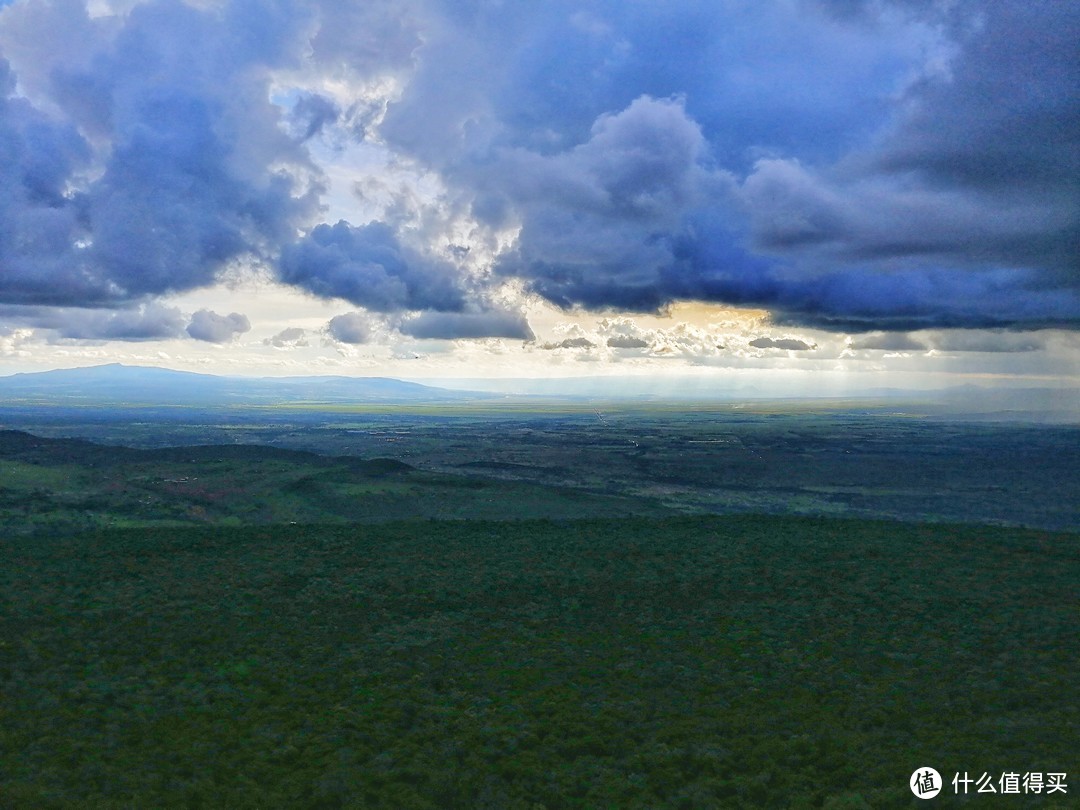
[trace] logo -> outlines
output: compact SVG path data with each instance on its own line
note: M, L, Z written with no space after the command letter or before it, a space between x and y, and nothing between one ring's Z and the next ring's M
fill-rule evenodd
M943 786L941 776L935 769L928 767L920 767L913 772L909 781L909 786L913 794L919 799L928 799L937 796Z

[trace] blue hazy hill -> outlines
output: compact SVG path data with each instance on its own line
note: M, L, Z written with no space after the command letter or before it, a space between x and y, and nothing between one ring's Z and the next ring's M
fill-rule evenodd
M312 376L272 378L229 377L149 367L110 364L91 367L16 374L0 378L0 400L9 402L44 401L54 404L110 404L197 405L264 404L307 402L334 403L363 402L442 402L491 397L496 395L445 389L383 377Z

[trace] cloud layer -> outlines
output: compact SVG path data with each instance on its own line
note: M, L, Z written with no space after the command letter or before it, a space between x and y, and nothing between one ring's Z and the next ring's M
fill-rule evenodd
M221 315L215 312L203 309L194 313L191 320L186 329L187 333L196 340L213 343L226 343L251 329L248 318L242 314L233 312L228 315Z
M186 3L179 0L85 4L77 0L15 0L0 14L0 305L43 308L94 307L102 313L66 330L68 336L137 340L181 331L156 298L206 286L247 267L318 296L363 309L327 327L338 342L368 341L367 313L380 313L413 338L533 337L520 308L530 294L564 307L650 312L682 299L767 307L777 323L862 332L955 328L1080 327L1080 62L1080 5L1009 0L838 2L807 0L783 4L556 2L538 4L293 0ZM240 321L204 310L186 328L192 338L220 342L242 332ZM346 175L356 181L355 214L326 216L331 188L347 187ZM640 335L609 335L609 349L642 350ZM380 156L358 170L359 154Z

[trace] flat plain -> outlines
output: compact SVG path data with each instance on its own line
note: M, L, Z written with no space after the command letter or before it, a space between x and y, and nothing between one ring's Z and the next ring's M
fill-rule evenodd
M420 517L543 517L576 516L648 513L773 513L1001 524L1074 531L1080 524L1080 426L963 421L863 402L799 402L734 404L628 405L624 403L512 401L455 405L280 406L201 409L193 407L0 407L0 424L48 437L81 437L105 444L152 450L195 445L248 445L309 453L294 459L294 470L315 462L310 454L340 458L387 459L410 465L412 478L443 475L444 492L466 477L474 481L475 497L440 497L435 488L418 500L415 486L403 508L395 507L393 478L380 487L348 486L331 472L300 486L293 476L243 472L244 453L233 450L231 466L204 467L202 479L264 487L232 501L219 485L209 519L223 519L234 502L243 506L242 521L402 518L410 507ZM134 457L116 457L131 497L162 500L163 493L127 474ZM158 479L199 476L182 454L162 455ZM9 466L6 483L9 505L36 483ZM56 506L61 486L44 483L33 491L44 515ZM106 524L115 517L108 509L81 509L87 521ZM190 519L198 516L200 485L188 482ZM166 495L179 501L171 517L184 515L184 488L177 485ZM554 504L575 497L591 502L578 511ZM312 495L302 509L297 485ZM251 450L250 463L269 460ZM204 449L199 464L213 455Z

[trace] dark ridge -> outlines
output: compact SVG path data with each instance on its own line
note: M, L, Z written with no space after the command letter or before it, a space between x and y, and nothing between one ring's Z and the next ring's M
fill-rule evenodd
M390 458L380 458L366 459L346 458L350 470L370 477L385 476L414 472L416 468L404 462Z
M150 449L141 449L99 444L83 439L41 437L17 430L0 430L0 458L40 464L83 464L97 467L134 462L191 463L210 463L232 461L275 461L323 466L346 464L351 471L368 476L381 476L404 473L414 470L410 464L387 458L363 459L348 456L340 457L328 456L308 451L249 444L180 446Z
M123 447L106 447L83 439L71 438L48 438L14 430L1 430L0 435L0 456L7 459L46 464L79 463L91 464L106 461L116 462L141 458L141 451Z
M185 463L203 463L227 461L267 461L276 460L288 462L325 463L332 461L329 457L308 451L286 449L263 445L236 444L234 445L203 445L181 446L144 450L142 458L148 461L163 461Z
M529 465L509 462L489 461L472 461L462 463L455 465L459 468L474 468L504 470L522 470L535 471L535 467Z

